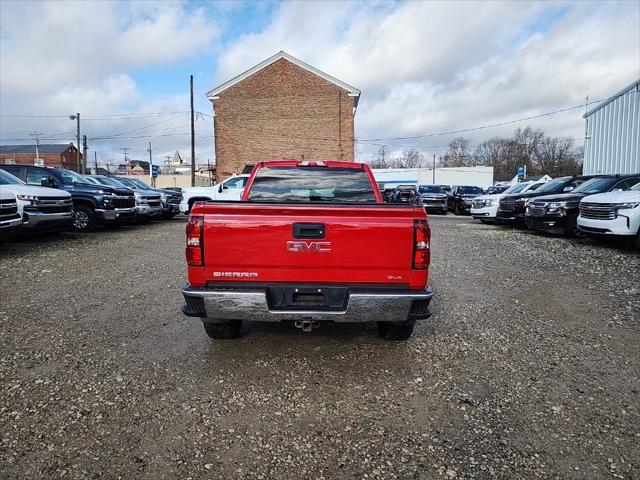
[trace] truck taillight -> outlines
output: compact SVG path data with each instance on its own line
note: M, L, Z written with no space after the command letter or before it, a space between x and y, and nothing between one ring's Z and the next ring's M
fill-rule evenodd
M204 257L203 250L203 236L204 216L190 216L186 228L186 258L188 266L203 266Z
M414 220L414 245L413 268L416 269L426 269L429 267L430 259L430 239L431 233L429 224L427 220Z

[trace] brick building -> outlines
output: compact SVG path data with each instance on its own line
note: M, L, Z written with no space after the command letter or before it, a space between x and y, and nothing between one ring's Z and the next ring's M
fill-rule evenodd
M38 149L40 161L36 161L36 145L0 145L0 164L19 164L32 165L37 164L45 166L59 167L77 171L77 149L72 143L70 144L42 144L38 145ZM82 153L80 157L82 161Z
M354 161L354 118L360 94L359 90L283 52L280 52L207 93L207 97L213 104L216 165L219 178L223 179L233 173L241 173L245 165L267 160L284 159L335 160Z

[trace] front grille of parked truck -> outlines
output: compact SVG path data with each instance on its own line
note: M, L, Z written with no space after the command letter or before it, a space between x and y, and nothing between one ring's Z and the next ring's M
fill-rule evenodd
M131 208L135 207L135 198L132 194L131 196L116 196L112 198L111 205L115 208Z
M514 211L516 207L516 202L514 201L508 200L501 200L500 203L500 208L501 210L510 211Z
M615 204L608 204L592 203L582 202L580 205L580 216L587 219L606 220L614 220L617 216L617 210Z
M25 211L38 211L44 213L66 213L72 211L72 201L70 197L48 197L44 198L38 198L33 205L27 206L24 207Z
M17 203L15 199L7 199L5 200L0 200L0 221L9 219L17 217Z

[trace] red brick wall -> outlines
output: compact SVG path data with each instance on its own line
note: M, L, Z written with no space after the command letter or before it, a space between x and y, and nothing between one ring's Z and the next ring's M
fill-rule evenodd
M77 169L76 152L75 148L70 148L59 154L47 154L39 153L40 159L44 159L45 166L65 168L76 171ZM7 160L16 163L14 164L30 165L34 165L34 160L36 157L35 150L33 153L9 154L0 154L0 164L5 164Z
M244 165L268 160L285 159L328 160L354 161L354 119L353 115L354 97L348 96L348 92L312 73L284 59L281 59L219 94L219 99L214 100L216 161L218 177L223 180L232 173L241 173Z

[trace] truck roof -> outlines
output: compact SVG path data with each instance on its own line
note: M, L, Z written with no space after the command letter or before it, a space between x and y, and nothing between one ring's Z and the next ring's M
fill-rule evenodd
M331 168L344 168L363 169L365 164L361 163L344 161L324 160L273 160L271 161L265 161L257 163L256 166L278 167L283 166L281 167L316 166L316 167L323 166Z

